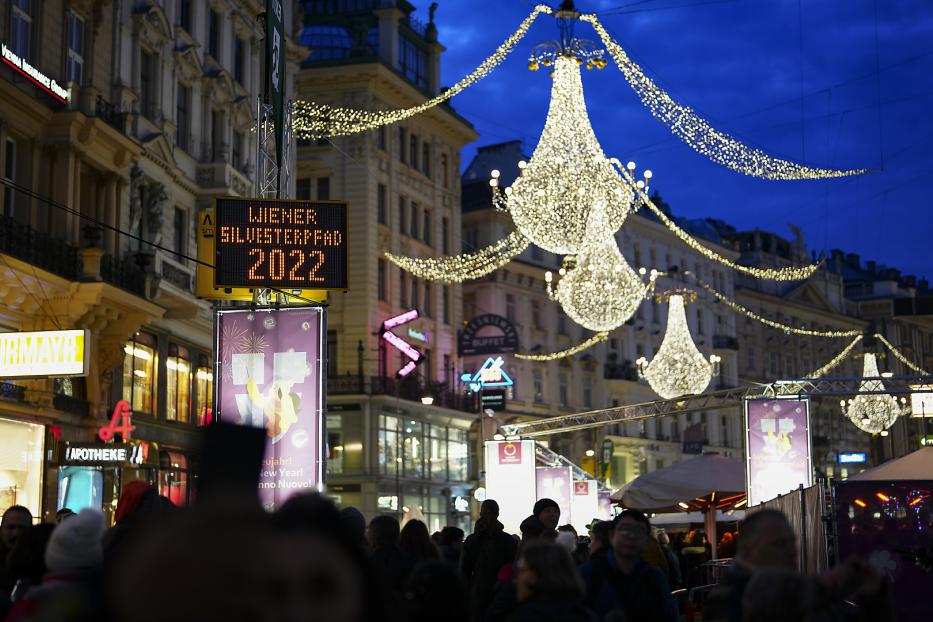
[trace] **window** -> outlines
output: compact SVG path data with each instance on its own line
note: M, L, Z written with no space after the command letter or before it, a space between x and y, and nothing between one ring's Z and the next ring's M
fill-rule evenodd
M184 264L187 253L188 229L188 223L187 210L177 207L174 210L173 228L174 226L174 247L176 254L176 259L180 262Z
M246 162L244 155L245 151L244 147L245 143L245 135L241 132L234 130L233 133L233 142L231 163L234 169L239 170L244 170Z
M544 391L543 370L537 367L533 369L533 379L534 401L537 403L544 403Z
M409 308L413 309L417 309L419 306L419 289L416 277L411 277L411 299Z
M73 11L69 11L67 17L67 34L68 38L67 53L66 79L74 82L80 85L83 84L83 76L85 49L85 20Z
M462 429L448 428L448 453L449 479L457 481L466 481L468 474L468 458L469 452L467 438L467 431Z
M386 272L387 268L385 260L381 259L377 259L377 290L378 300L383 301L387 301Z
M569 404L569 395L568 378L566 372L560 372L559 377L559 402L562 407L567 407Z
M449 174L448 159L446 154L441 154L440 161L440 165L442 173L443 186L445 189L449 187Z
M317 194L317 200L321 201L330 199L330 176L317 178L316 186Z
M326 425L327 441L326 445L327 455L327 468L328 472L338 474L343 473L343 460L345 452L345 447L343 442L342 425L342 417L339 415L327 415L326 420Z
M441 426L433 425L429 427L429 438L430 445L429 450L430 476L432 479L443 480L447 480L447 429Z
M558 335L567 335L566 316L562 311L558 311Z
M22 58L28 58L31 52L32 0L13 0L11 12L11 26L10 49L15 53Z
M779 370L780 362L780 358L778 353L772 351L770 354L770 374L776 375L780 373L780 368Z
M443 307L442 312L442 319L445 324L450 324L450 290L448 285L442 285L442 303Z
M749 370L755 369L756 360L755 355L755 349L752 347L747 347L747 365Z
M350 50L353 45L353 41L347 28L340 26L320 25L322 26L307 26L302 30L300 38L302 45L309 47L313 51L309 60L314 61L329 60L345 58L349 55Z
M190 372L190 356L186 348L170 343L166 363L166 420L188 423L189 419L191 377Z
M730 432L728 419L724 416L720 416L720 429L721 445L726 447L730 446L731 439L730 438Z
M225 121L225 116L223 112L215 109L211 109L212 129L212 147L213 161L217 162L223 160L225 156L224 152L226 147L225 133L227 129Z
M377 187L377 220L379 224L387 225L387 187L383 184L379 183Z
M3 174L3 178L14 183L16 175L16 154L17 156L16 142L11 138L7 138L5 145L5 157ZM3 214L11 218L14 214L14 191L12 187L8 185L3 185L3 199L4 197Z
M399 271L400 283L399 294L399 305L402 309L406 308L408 303L407 288L407 274L404 270L400 268Z
M219 60L220 38L221 16L213 10L208 10L208 52L215 60Z
M296 199L301 200L311 200L311 182L310 178L299 178L296 182Z
M202 426L210 424L213 420L213 414L212 410L213 402L213 377L212 370L209 364L207 355L200 355L198 365L195 374L195 395L197 402L197 425Z
M593 404L592 396L593 380L592 375L587 375L584 377L583 390L583 397L584 407L590 408Z
M422 144L421 169L425 176L430 177L430 145L426 140Z
M155 75L157 56L146 51L142 51L140 57L140 112L149 119L155 117L156 89L156 77Z
M419 422L411 421L405 421L403 431L403 466L404 476L423 477L424 473L423 424Z
M423 89L427 87L427 53L423 50L413 41L407 38L400 31L399 35L398 54L398 67L402 74L419 88Z
M423 221L422 238L425 244L431 246L431 214L429 210L425 209L423 213Z
M243 41L239 37L235 36L234 39L234 78L239 84L244 84L244 74L246 63L246 47Z
M446 353L443 357L443 362L444 366L443 370L443 374L445 382L451 382L453 376L453 372L451 360L451 356Z
M414 239L418 239L418 214L419 208L418 203L412 201L410 205L410 218L409 222L410 228L410 236Z
M122 398L130 404L133 412L151 415L156 415L156 394L157 366L158 358L156 346L157 342L155 337L146 333L138 333L135 338L127 343L124 348L125 354L123 368Z
M413 168L418 168L418 138L416 134L411 134L409 139L408 164Z
M474 318L476 314L476 301L474 293L464 293L463 298L463 307L464 317L469 318Z
M189 151L189 136L190 132L189 123L190 88L180 83L177 85L176 106L176 145L184 151Z
M515 321L516 310L515 305L515 297L511 294L506 294L506 318L510 321Z
M337 331L333 330L327 330L327 348L326 353L327 359L328 377L335 377L338 373L338 340Z
M531 313L532 325L536 330L540 330L543 328L541 318L541 310L540 301L536 300L531 300Z
M427 281L424 284L424 290L423 309L425 317L432 317L432 298L431 283Z
M386 151L387 145L387 135L386 126L380 126L377 130L377 148L383 151Z
M441 235L442 249L442 253L446 255L449 254L449 221L446 217L442 219L442 231Z
M470 227L463 232L462 246L463 252L470 252L477 248L478 238L478 230L474 227Z
M399 195L398 207L399 205L399 232L405 235L406 231L405 223L406 219L406 212L407 206L405 197Z
M699 308L697 308L697 335L704 335L704 316L702 310Z
M190 33L191 31L191 0L178 0L177 9L177 23L185 30Z
M398 434L398 418L384 415L380 415L379 419L380 421L377 444L378 460L379 466L382 473L396 473L400 465Z
M406 161L405 155L406 147L407 135L406 131L404 127L399 127L399 143L398 157L400 162L405 163Z

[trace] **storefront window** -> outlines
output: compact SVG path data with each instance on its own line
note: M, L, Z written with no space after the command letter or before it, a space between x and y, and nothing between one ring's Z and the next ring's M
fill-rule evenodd
M197 425L202 426L210 424L213 419L213 375L206 356L201 355L198 362L198 366L195 373L195 397L197 401Z
M127 343L124 348L125 355L123 369L123 399L130 403L133 412L154 415L156 411L156 372L157 366L156 337L145 333L138 333L135 338Z
M44 427L40 425L0 419L0 515L13 505L21 505L29 509L34 517L39 517L42 485L44 442Z
M342 417L339 415L328 415L326 419L327 431L327 472L330 474L339 474L343 472L344 447L342 437Z
M189 422L191 377L190 354L186 348L170 343L166 364L167 386L166 395L166 419L185 423Z
M394 473L398 467L397 460L399 459L398 452L399 445L398 436L398 420L396 417L380 415L380 426L378 440L378 449L380 470L384 473Z
M404 474L407 476L420 477L424 477L424 458L423 435L423 424L413 421L406 421L404 431Z
M187 504L187 460L185 456L177 452L167 451L161 451L160 456L159 487L159 494L167 498L177 506L183 506Z
M428 504L424 509L424 513L429 531L432 533L440 531L447 523L447 499L443 496L432 495L427 500Z
M58 486L58 500L56 511L66 508L78 513L85 508L92 508L98 510L102 509L104 488L103 473L101 467L89 466L64 466L59 469Z
M449 479L457 481L466 481L468 474L468 450L467 431L455 428L448 428L448 438L449 466L450 466Z
M437 426L430 426L430 478L438 480L447 480L447 440L446 428Z

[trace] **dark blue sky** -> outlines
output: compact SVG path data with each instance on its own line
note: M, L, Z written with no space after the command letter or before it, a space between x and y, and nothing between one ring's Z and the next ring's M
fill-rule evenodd
M597 12L609 32L659 85L681 103L694 107L718 128L770 153L819 167L881 169L861 177L823 181L766 181L737 174L698 155L668 131L644 108L612 61L603 71L584 72L584 85L592 124L606 153L655 172L654 185L678 216L722 218L740 229L759 227L790 237L787 222L802 226L810 249L842 248L909 273L933 277L933 208L933 0L581 0L576 5L584 12ZM528 72L526 58L535 44L555 37L557 30L553 18L541 16L513 55L491 75L453 100L453 106L475 125L481 138L463 152L466 166L478 146L520 138L531 153L542 128L549 99L550 81L545 71ZM453 84L488 56L533 8L528 0L440 0L436 18L441 42L447 47L442 66L442 84ZM418 17L427 20L428 0L414 0ZM598 39L588 24L579 24L577 36Z

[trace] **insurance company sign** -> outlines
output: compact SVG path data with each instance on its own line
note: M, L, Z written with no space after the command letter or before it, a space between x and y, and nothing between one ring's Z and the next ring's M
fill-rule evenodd
M46 75L33 66L23 58L17 54L5 44L0 44L0 58L2 58L3 62L27 78L62 103L67 103L70 99L71 95L69 90L61 85L55 80Z

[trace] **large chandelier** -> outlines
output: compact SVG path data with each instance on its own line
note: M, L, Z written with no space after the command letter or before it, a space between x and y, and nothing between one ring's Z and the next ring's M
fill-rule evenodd
M887 434L886 430L892 426L900 415L910 412L906 405L906 399L902 397L900 402L893 395L885 393L859 394L848 401L842 400L841 405L845 414L856 427L871 434ZM864 393L869 392L882 392L886 389L880 380L875 353L866 353L864 356L863 379L860 384L860 391Z
M685 316L685 293L669 293L668 298L668 321L664 338L658 351L650 363L643 356L636 361L640 375L647 380L652 389L662 398L671 399L686 395L702 393L707 387L713 375L718 375L720 358L716 355L711 355L709 361L704 358L693 342ZM688 293L695 298L695 292Z

